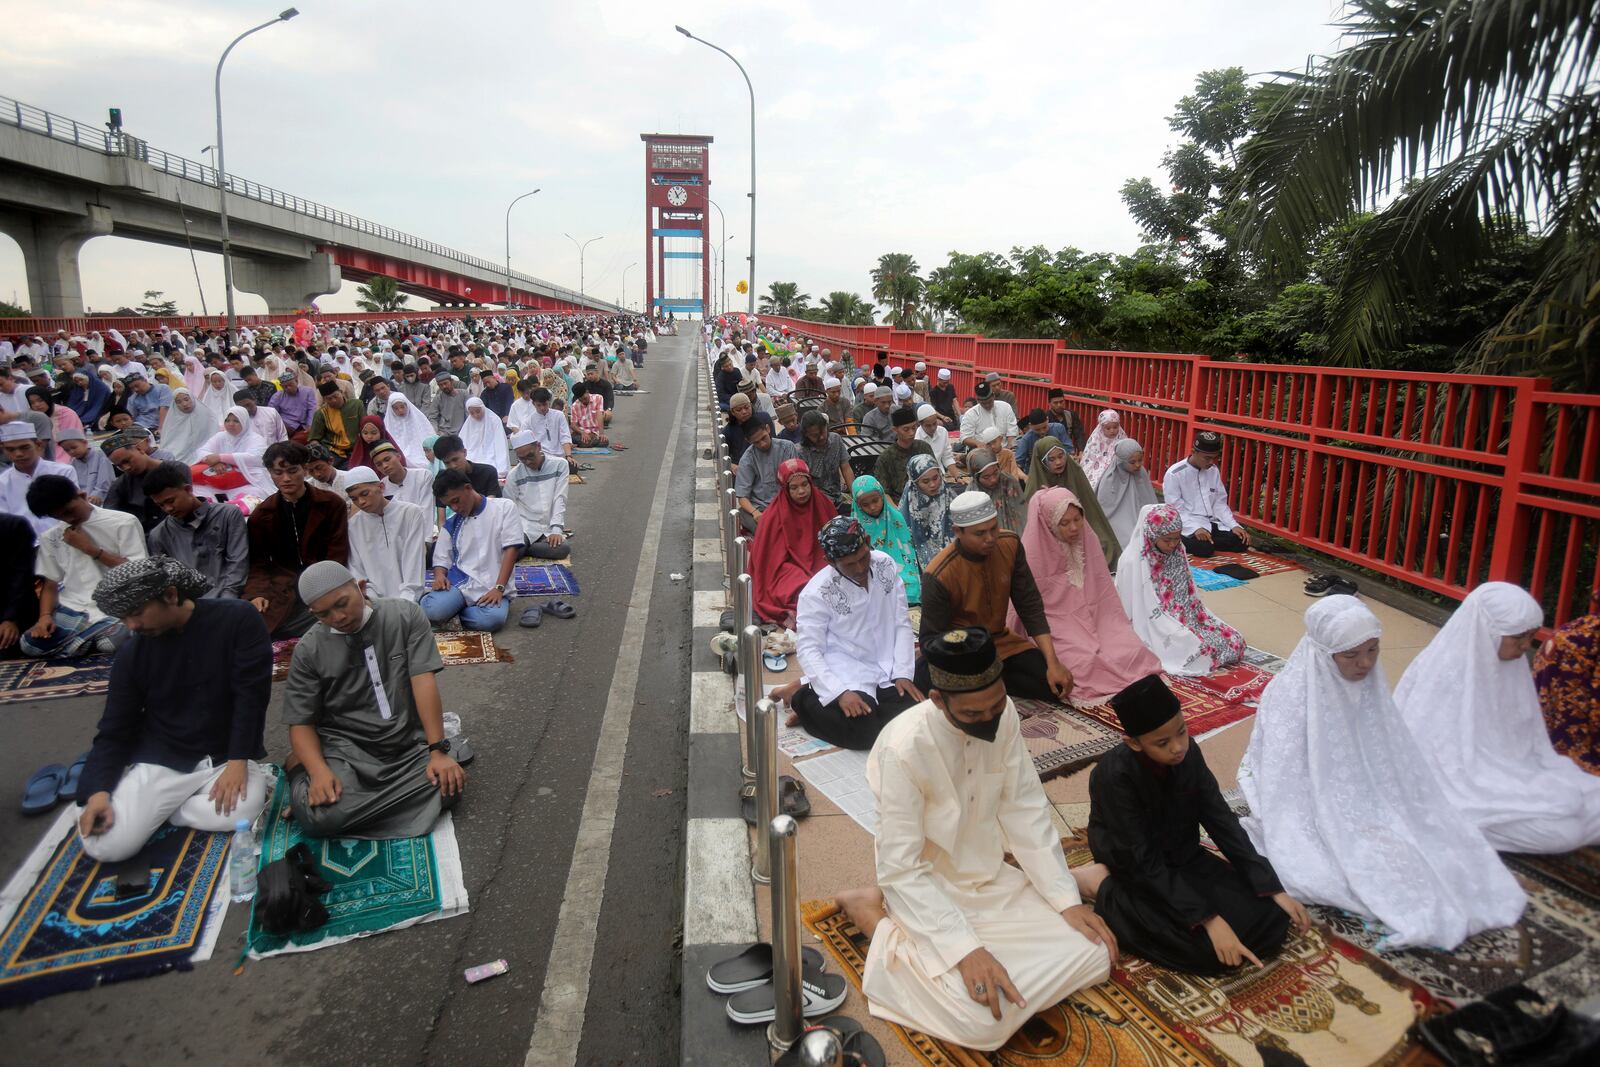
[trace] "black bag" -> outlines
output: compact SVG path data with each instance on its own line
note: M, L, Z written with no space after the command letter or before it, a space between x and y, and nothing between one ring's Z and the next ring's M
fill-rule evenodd
M288 850L284 857L269 864L259 872L255 910L263 929L277 936L286 936L315 930L327 922L329 914L319 897L332 886L318 874L312 855L305 844L301 843Z
M1227 563L1212 568L1214 572L1242 581L1247 581L1260 576L1259 572L1249 567L1232 563Z
M1600 1023L1568 1011L1560 1002L1546 1001L1539 993L1521 984L1497 991L1448 1014L1415 1023L1414 1032L1422 1044L1452 1067L1508 1067L1515 1064L1530 1067L1580 1067L1600 1061Z

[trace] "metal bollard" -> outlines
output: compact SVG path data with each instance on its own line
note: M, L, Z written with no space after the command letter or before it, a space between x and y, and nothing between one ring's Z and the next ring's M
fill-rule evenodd
M802 963L797 876L797 823L791 816L780 815L767 821L768 832L763 837L767 839L774 867L771 893L775 1007L775 1017L768 1029L769 1043L775 1051L785 1051L801 1037L803 1023Z
M753 539L748 535L741 533L734 540L734 550L736 562L735 574L740 575L749 575L749 552ZM754 622L753 614L746 622Z
M756 766L755 795L758 828L769 825L777 813L778 803L777 742L777 707L771 700L761 699L754 705L755 711L750 717ZM752 879L760 885L772 882L772 859L768 835L758 832L752 872Z
M738 567L736 542L738 538L739 523L737 509L730 509L724 512L721 531L725 570L731 588L732 580L739 572Z
M759 627L747 625L739 629L739 668L746 715L746 742L742 775L747 780L756 780L758 771L755 725L755 707L765 697L762 658L762 635ZM742 595L748 608L749 587L747 579Z
M805 1033L799 1042L798 1061L799 1067L843 1067L843 1049L837 1034L831 1029L818 1028Z

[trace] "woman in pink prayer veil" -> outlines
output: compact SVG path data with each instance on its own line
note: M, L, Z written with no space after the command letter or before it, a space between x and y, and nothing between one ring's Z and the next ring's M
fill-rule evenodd
M1029 500L1027 521L1021 539L1028 566L1042 597L1057 655L1073 676L1072 702L1081 706L1100 703L1147 675L1161 672L1161 663L1131 628L1097 537L1085 521L1079 498L1068 489L1056 487L1039 491ZM1021 627L1014 608L1010 611L1010 625Z

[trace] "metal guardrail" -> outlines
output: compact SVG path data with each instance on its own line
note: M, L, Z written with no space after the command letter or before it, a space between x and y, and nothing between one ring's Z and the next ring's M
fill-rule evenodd
M88 125L0 95L0 122L108 156L126 156L144 163L161 172L215 188L218 184L216 169L151 146L145 141L122 132ZM339 225L412 248L448 258L486 273L489 281L507 277L504 266L459 251L283 191L228 174L226 188L233 195L295 212L310 218ZM586 305L587 300L578 293L513 270L512 280L537 287L551 295Z

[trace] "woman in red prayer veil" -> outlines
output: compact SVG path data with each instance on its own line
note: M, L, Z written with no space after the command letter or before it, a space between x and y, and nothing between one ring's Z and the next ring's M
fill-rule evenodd
M371 468L373 465L369 451L379 443L388 443L398 449L398 445L388 431L381 416L367 415L360 420L360 430L358 438L354 443L347 465L348 470L362 465Z
M811 577L828 564L816 536L824 524L837 515L837 509L813 486L806 462L797 458L781 462L777 475L780 491L760 517L750 557L755 612L763 621L779 622L793 630L798 594Z

